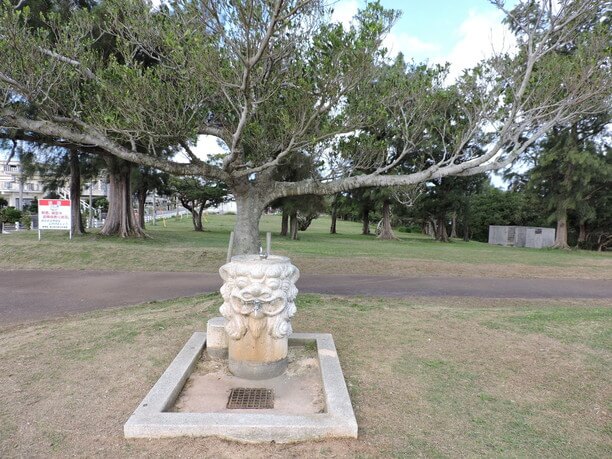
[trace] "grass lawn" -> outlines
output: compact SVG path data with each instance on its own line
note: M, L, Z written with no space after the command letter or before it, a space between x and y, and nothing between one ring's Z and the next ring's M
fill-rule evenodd
M399 241L379 241L373 236L362 236L360 223L338 221L338 235L328 234L330 220L326 217L317 218L306 232L300 233L300 240L294 241L279 237L280 216L263 216L260 230L273 232L273 252L290 256L296 265L305 273L345 273L406 276L524 277L606 279L612 278L612 256L604 252L545 250L493 246L483 243L456 240L446 245L417 234L397 233ZM189 218L168 221L165 228L161 223L147 228L150 238L143 240L124 240L99 236L95 233L69 241L65 232L46 232L39 243L35 232L22 232L0 237L0 269L89 269L143 271L192 271L215 272L225 259L229 234L233 226L234 216L209 216L204 234L193 232Z
M358 440L334 440L288 445L246 445L214 439L126 440L122 435L122 425L194 330L203 330L207 319L218 315L219 296L211 295L105 311L29 325L0 328L0 457L177 457L442 457L612 457L610 406L612 331L612 309L606 301L585 300L494 300L441 298L382 299L342 298L299 295L298 313L293 322L295 331L333 333L360 427Z
M96 456L113 457L344 457L469 456L508 457L612 457L611 391L612 309L607 300L497 300L470 298L412 298L408 299L342 298L308 295L298 295L298 314L293 322L295 331L333 333L360 427L359 440L335 440L288 445L244 445L216 439L124 440L121 426L194 331L205 329L206 320L217 315L221 300L216 294L104 311L26 325L0 327L0 457ZM421 276L488 276L493 277L612 278L612 257L604 253L506 248L476 242L441 244L420 235L398 233L398 241L379 241L373 236L360 236L360 223L339 222L337 235L328 235L329 218L320 218L296 241L278 237L279 216L264 216L260 229L274 232L273 252L288 255L303 272ZM215 272L224 261L233 216L210 216L204 233L193 232L188 218L148 227L150 239L124 240L91 234L71 241L61 232L45 232L40 243L34 231L0 236L0 269L78 269Z

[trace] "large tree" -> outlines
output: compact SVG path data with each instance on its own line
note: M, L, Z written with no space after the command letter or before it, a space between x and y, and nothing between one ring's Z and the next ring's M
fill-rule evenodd
M138 206L138 223L142 229L145 229L145 209L146 199L149 193L154 190L160 194L165 194L172 191L169 188L170 176L166 173L159 171L147 166L142 166L132 170L131 182L135 193Z
M464 224L462 225L464 239L469 240L469 205L470 197L478 193L483 187L486 177L480 175L468 177L448 177L427 182L422 193L413 208L409 209L409 215L416 217L422 222L424 228L431 228L432 236L437 240L443 242L449 242L450 238L457 238L457 220ZM451 231L449 236L449 222Z
M259 245L259 218L268 203L286 196L330 194L363 187L408 185L451 175L470 175L508 166L552 126L573 122L576 116L599 111L611 93L607 64L608 29L589 31L588 46L583 46L584 23L593 24L605 8L606 0L525 1L507 13L518 40L517 54L497 56L462 77L456 86L463 96L457 108L469 122L452 136L442 160L422 163L422 169L394 173L411 155L422 154L422 136L444 136L449 126L442 116L437 132L423 132L428 121L457 100L431 97L441 86L434 80L400 78L385 63L380 43L398 15L373 2L360 11L349 30L331 22L322 0L255 0L248 2L220 0L178 0L154 10L147 0L106 0L92 10L83 9L66 20L52 14L45 18L48 29L31 29L29 11L5 0L0 7L0 126L54 136L79 144L93 145L122 160L158 168L174 174L197 175L226 183L236 199L235 253L255 253ZM362 174L337 166L328 142L341 134L350 135L382 121L395 124L402 139L401 149L390 147L374 159L364 150L355 154L368 158L369 172ZM228 150L220 166L211 165L188 153L192 161L186 164L159 156L156 146L193 142L201 134L214 135L226 144ZM288 182L274 180L276 168L294 152L305 152L318 158L328 155L327 177ZM577 50L569 61L561 51L569 42ZM486 141L486 148L477 153L465 146ZM113 54L97 43L102 39L113 41Z
M172 177L169 183L169 191L177 195L182 205L191 212L193 225L195 231L204 231L202 220L204 210L210 207L217 206L228 200L228 194L226 186L222 182L207 181L194 177L186 177L184 178Z
M106 171L110 178L111 190L108 216L100 234L107 235L118 235L123 237L136 236L144 236L143 228L138 227L132 213L132 207L125 204L123 189L130 193L129 176L121 171L132 166L109 156L107 152L93 145L85 145L80 142L73 142L61 136L47 135L21 129L13 129L0 126L0 138L25 141L42 153L38 159L41 172L48 178L47 185L51 190L58 186L64 186L66 178L70 175L72 226L73 234L82 234L84 229L81 219L80 194L81 186L80 167L77 167L79 157L86 153L96 154L98 159L88 164L105 163ZM54 24L60 21L67 21L73 14L81 9L91 10L100 2L96 0L25 0L13 2L15 10L26 10L28 20L27 24L33 33L52 34L54 30ZM96 47L109 52L113 47L112 40L97 40ZM54 161L59 158L43 154L48 151L58 152L60 161ZM95 175L100 173L99 166L94 170L88 170ZM22 105L28 104L28 100L24 100ZM113 188L118 192L112 193ZM51 40L58 40L57 36Z
M607 113L601 116L586 118L568 128L554 128L540 146L534 167L529 173L529 186L546 205L557 225L555 245L558 248L569 248L568 239L568 215L571 211L576 212L580 231L578 242L584 242L586 238L586 222L592 218L594 210L591 202L598 194L599 188L610 188L610 163L605 158L611 153L604 143L609 136L599 136L605 128L609 118Z

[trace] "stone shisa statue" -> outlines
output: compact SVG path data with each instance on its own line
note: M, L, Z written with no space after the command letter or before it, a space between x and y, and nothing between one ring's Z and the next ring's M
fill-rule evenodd
M298 292L295 285L300 273L287 257L260 254L235 256L219 269L224 283L221 289L223 303L220 309L223 316L210 319L207 324L207 333L195 332L123 427L127 438L146 438L184 436L214 436L247 442L289 442L336 437L356 438L358 429L332 336L325 333L292 333L290 319L296 311L295 299ZM317 363L305 365L313 371L300 377L296 372L281 377L288 367L289 341L294 346L316 345ZM236 378L220 375L214 370L191 375L205 348L211 359L223 362L227 359L229 370ZM200 404L194 409L178 409L177 398L179 394ZM279 389L276 399L274 389Z
M299 270L290 262L289 258L280 256L259 255L232 256L231 261L220 268L220 274L224 282L221 292L224 301L220 311L227 321L225 330L229 339L228 348L228 362L230 371L236 376L251 379L265 379L274 377L283 373L287 367L288 337L292 332L290 319L296 311L295 301L298 291L294 284L299 277Z

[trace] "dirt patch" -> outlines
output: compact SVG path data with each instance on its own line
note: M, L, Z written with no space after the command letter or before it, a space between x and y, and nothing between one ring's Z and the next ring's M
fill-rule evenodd
M297 347L291 346L288 353L288 368L284 374L274 378L256 381L248 380L233 376L228 369L227 360L212 360L205 353L188 379L174 406L171 411L182 412L219 413L223 412L238 413L246 415L256 413L298 415L320 413L325 411L325 405L318 359L314 350L307 350L303 347ZM227 409L228 397L232 388L258 388L271 389L274 394L274 408L253 410L247 409Z

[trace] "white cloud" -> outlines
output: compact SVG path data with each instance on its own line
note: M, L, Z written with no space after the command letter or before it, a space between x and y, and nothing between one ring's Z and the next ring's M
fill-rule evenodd
M226 153L229 149L219 144L217 137L206 135L200 135L198 138L197 144L191 148L194 154L200 159L204 161L210 156L222 153ZM187 163L191 161L185 152L181 150L173 159L178 162L183 163Z
M193 150L196 155L201 159L205 158L209 155L213 155L227 152L228 148L224 144L220 144L218 138L213 136L207 135L199 135L197 144Z
M350 27L353 17L357 14L359 7L357 0L343 0L333 5L332 21L342 23L346 30Z
M394 56L401 51L408 60L413 58L417 61L424 60L427 58L440 53L440 47L435 44L426 42L416 37L404 32L392 32L387 35L383 41L382 46L388 49L389 55ZM343 0L333 5L332 21L341 23L347 29L353 21L354 16L358 13L359 3L357 0Z
M476 13L472 11L464 22L459 26L457 42L448 54L432 58L432 62L440 63L449 62L451 66L449 81L456 79L464 69L474 67L480 60L490 57L496 53L505 52L514 48L516 44L515 38L506 26L501 23L501 16L500 12L486 13Z
M501 21L503 16L500 11L482 12L470 11L468 16L454 33L456 40L454 46L449 50L445 50L440 44L426 41L402 31L391 31L385 38L382 45L388 49L390 57L402 52L407 60L413 59L417 62L444 63L449 62L451 67L448 81L453 81L460 75L463 70L474 66L480 61L491 56L495 53L511 50L515 45L515 38ZM353 17L358 12L359 0L342 0L333 6L332 20L341 23L346 27L350 26Z
M427 42L403 32L397 33L390 32L384 39L382 45L387 48L390 55L394 56L401 52L407 60L413 59L418 62L425 60L434 55L438 55L441 51L440 46L436 44Z

